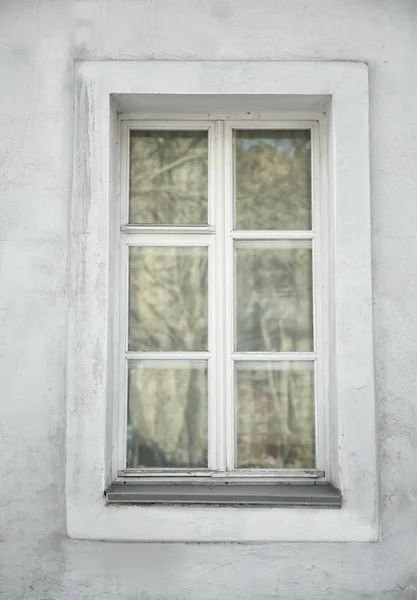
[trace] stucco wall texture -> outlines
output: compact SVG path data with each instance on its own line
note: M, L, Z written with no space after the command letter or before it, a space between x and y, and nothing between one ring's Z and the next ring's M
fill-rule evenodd
M0 373L1 481L0 504L0 600L120 599L125 600L224 600L417 599L417 378L416 374L417 322L415 306L417 291L417 0L409 0L111 0L0 0L0 196L1 200L0 233ZM377 389L378 441L380 485L381 541L374 544L135 544L71 541L65 535L64 473L68 234L72 149L72 92L73 60L79 58L89 59L308 60L366 60L370 69L371 177L375 363Z

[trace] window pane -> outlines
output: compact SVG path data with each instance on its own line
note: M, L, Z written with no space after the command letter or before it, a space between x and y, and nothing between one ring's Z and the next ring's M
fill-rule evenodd
M236 263L236 326L237 334L236 347L237 351L271 352L309 351L313 349L312 286L311 242L289 242L261 242L239 243L235 249Z
M130 178L129 201L129 223L182 225L189 224L207 224L208 186L208 131L157 131L131 130L130 135Z
M245 362L237 363L236 376L237 432L237 468L315 468L314 398L313 363L265 362Z
M207 247L130 247L129 298L129 351L202 351L207 350L208 251Z
M234 130L236 212L235 229L246 229L307 230L311 228L311 143L309 130Z
M135 361L129 368L128 403L127 438L127 468L139 468L143 467L170 468L207 467L207 366L206 362L188 361Z

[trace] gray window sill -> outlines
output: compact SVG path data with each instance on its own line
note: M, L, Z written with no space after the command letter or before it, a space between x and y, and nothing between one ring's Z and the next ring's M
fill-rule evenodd
M170 505L174 504L187 505L216 505L294 507L329 508L340 508L342 503L342 496L340 491L327 481L303 482L248 483L226 482L194 483L143 483L136 482L113 482L105 492L107 504L133 504L150 505L161 504Z

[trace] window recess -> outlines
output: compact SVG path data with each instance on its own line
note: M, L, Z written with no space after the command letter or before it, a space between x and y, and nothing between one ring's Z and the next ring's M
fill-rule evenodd
M320 260L326 244L324 190L320 188L321 139L318 121L246 120L121 120L121 210L118 278L114 287L120 290L120 358L113 406L118 423L113 455L113 482L105 493L110 503L186 503L324 506L340 507L341 495L326 478L328 432L325 382L328 350L323 343L327 334L323 311L327 304L327 287Z
M379 538L378 471L376 461L374 363L373 353L369 153L369 75L367 65L354 61L79 61L74 64L74 159L71 191L67 377L66 382L66 534L73 539L154 542L376 542ZM223 286L214 285L216 299L234 287L232 247L242 241L311 240L314 350L308 350L281 348L276 353L294 363L306 352L314 365L315 463L314 469L265 467L214 470L208 467L183 469L155 468L126 469L127 435L128 362L159 359L152 349L128 350L129 246L141 246L155 234L186 237L198 236L207 252L209 277L219 277L209 266L222 258ZM311 225L281 225L272 220L270 229L244 229L228 228L234 196L232 124L234 129L310 130L312 149ZM222 166L207 171L208 219L197 212L198 222L169 224L137 221L128 217L129 169L127 132L128 128L143 130L210 130L208 163ZM164 359L195 361L200 391L205 377L199 361L220 365L214 370L216 394L212 396L212 380L207 376L207 438L212 440L216 421L209 418L220 404L220 389L228 399L234 382L229 379L238 353L250 353L248 364L262 358L261 350L234 348L235 339L215 351L186 348L187 357L172 356L170 349ZM339 511L327 499L318 510L305 510L303 484L324 493L331 483L344 495ZM218 442L208 446L207 458L227 456L233 430L222 416ZM235 327L242 340L242 322L220 322L217 334L226 338ZM284 510L276 508L279 491L298 492ZM248 375L257 378L256 397L263 395L260 374ZM251 458L262 459L261 444L256 445ZM212 494L231 488L227 501ZM129 498L114 496L121 488L130 492ZM242 455L242 446L231 448L236 458ZM223 218L208 213L218 205ZM249 422L249 431L259 430L259 422ZM240 270L240 278L247 286L248 274ZM248 499L249 494L258 494L259 504ZM270 351L264 362L276 362ZM272 507L269 511L255 508L260 504ZM247 373L239 370L240 386ZM130 361L125 354L139 352ZM274 500L262 493L267 487ZM208 308L212 287L207 287ZM238 203L245 198L240 187ZM181 377L174 368L170 377ZM226 305L234 307L234 296ZM181 484L188 497L181 496Z

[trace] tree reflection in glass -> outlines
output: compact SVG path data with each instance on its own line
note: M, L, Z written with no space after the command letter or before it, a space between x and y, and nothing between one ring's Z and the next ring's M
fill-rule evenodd
M314 403L313 364L308 362L281 362L237 362L236 379L237 430L237 468L315 468Z
M236 271L236 330L237 334L236 347L237 351L264 352L282 352L311 351L313 347L312 304L312 282L311 241L290 241L270 242L266 241L253 243L238 242L235 249Z
M311 229L311 135L309 130L257 130L234 130L236 211L235 222L235 229L296 230Z
M207 224L208 188L208 132L203 130L194 131L130 130L130 174L129 197L129 223L178 225Z
M314 352L312 288L312 241L303 239L260 241L253 235L251 240L235 242L235 352ZM183 359L129 360L127 448L127 467L138 468L207 468L208 403L207 362ZM265 357L259 361L239 361L235 362L236 468L313 468L315 460L314 363L305 361L276 361ZM208 247L173 246L167 242L160 246L131 246L129 261L129 352L187 352L208 350ZM308 231L312 226L311 189L311 135L309 130L238 129L233 132L234 172L226 174L235 180L234 229L245 230ZM131 130L130 136L129 222L139 224L168 225L202 225L208 223L208 131Z
M127 454L127 468L180 468L207 467L207 363L200 361L144 361L131 362L129 370L128 391Z
M129 249L129 350L136 351L207 351L207 324L208 264L207 247L178 247L136 246Z

